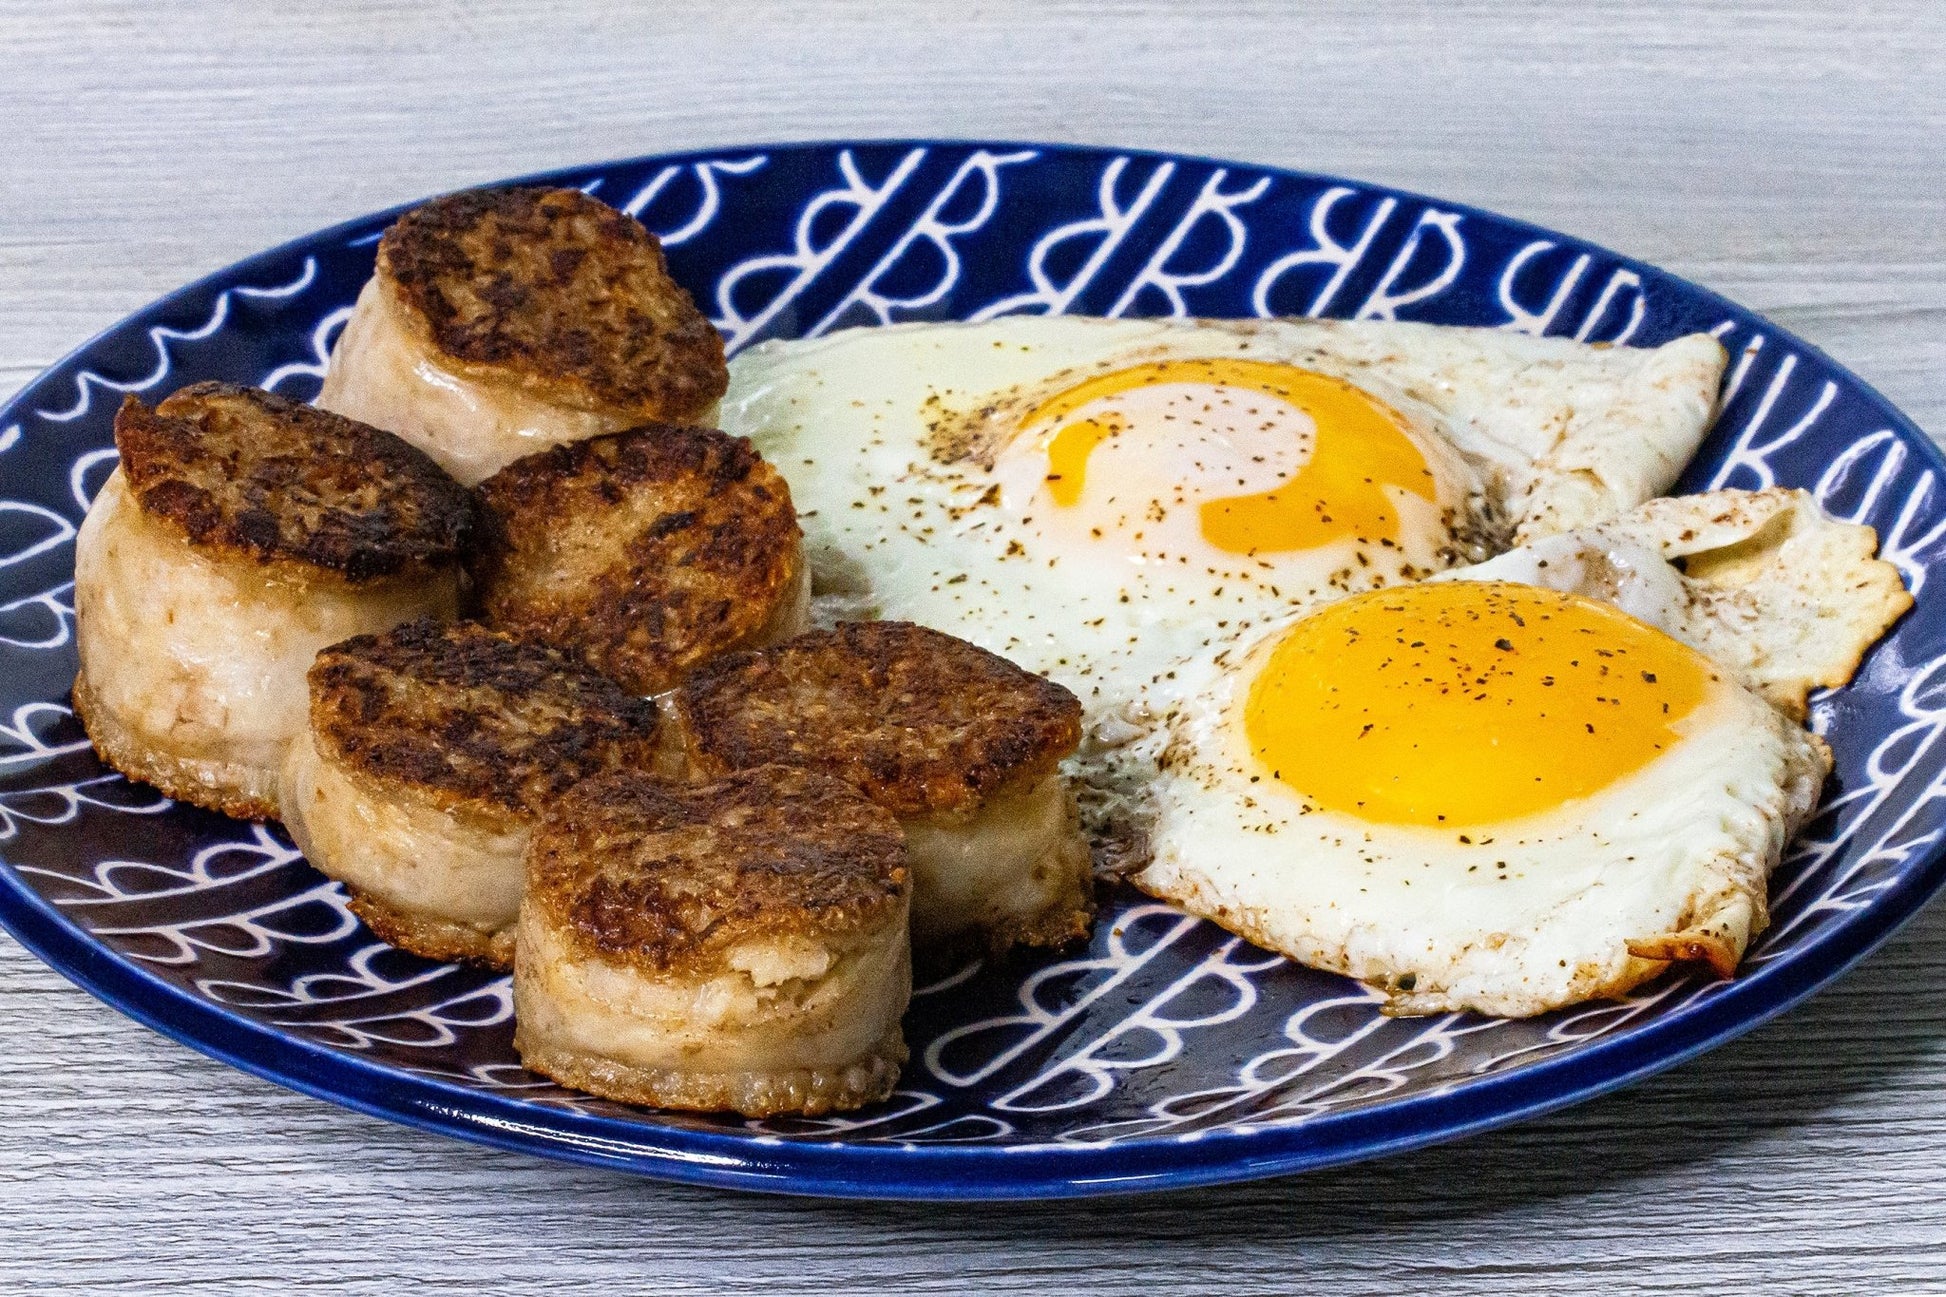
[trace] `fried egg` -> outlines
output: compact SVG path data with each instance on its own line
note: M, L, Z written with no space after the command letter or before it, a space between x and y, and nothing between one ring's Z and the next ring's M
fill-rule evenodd
M1767 877L1814 806L1831 761L1826 744L1796 723L1807 681L1838 684L1909 601L1892 566L1872 558L1872 531L1825 520L1802 492L1770 491L1657 500L1602 526L1552 537L1444 578L1341 600L1178 668L1182 696L1151 742L1155 771L1145 790L1151 858L1136 884L1313 967L1346 973L1382 990L1390 1013L1470 1010L1516 1017L1625 991L1677 961L1699 961L1728 976L1767 921Z
M1143 731L1177 693L1176 664L1302 609L1487 558L1519 539L1599 522L1668 488L1701 440L1723 365L1721 345L1700 334L1653 349L1604 348L1488 330L1384 322L1119 320L1023 317L983 323L879 327L756 347L734 359L721 417L727 431L749 436L786 477L801 514L821 619L908 619L967 639L1071 688L1085 705L1082 772L1098 784L1122 778L1112 752Z

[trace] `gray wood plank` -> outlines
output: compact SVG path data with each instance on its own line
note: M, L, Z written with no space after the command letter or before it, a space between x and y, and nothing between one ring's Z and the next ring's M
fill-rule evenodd
M569 162L676 148L834 135L976 134L1170 148L1329 171L1420 189L1568 229L1698 279L1805 333L1936 432L1946 431L1946 82L1946 28L1930 3L1693 6L1669 0L1616 0L1595 11L1546 3L1284 4L759 2L720 7L384 0L298 8L246 2L159 9L113 0L59 6L0 0L0 390L11 390L91 333L189 278L314 227L442 188ZM423 1284L475 1290L1019 1292L1665 1292L1673 1288L1791 1292L1945 1290L1946 912L1935 907L1826 995L1732 1044L1636 1088L1522 1126L1440 1149L1294 1180L1108 1203L943 1208L778 1200L689 1190L460 1145L343 1112L202 1059L98 1005L0 938L0 1291L397 1291Z

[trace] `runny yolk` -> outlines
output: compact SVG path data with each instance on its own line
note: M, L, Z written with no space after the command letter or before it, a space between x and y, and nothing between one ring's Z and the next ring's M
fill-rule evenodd
M1298 623L1272 648L1247 692L1244 716L1246 740L1262 773L1291 787L1317 807L1376 823L1462 828L1514 820L1599 791L1646 766L1680 739L1678 725L1699 705L1719 678L1703 655L1609 605L1588 598L1509 583L1452 581L1373 592L1337 602Z
M1046 440L1049 492L1057 505L1072 507L1082 499L1090 454L1106 440L1130 431L1129 420L1113 412L1063 423L1087 404L1140 388L1166 384L1192 384L1252 391L1299 409L1311 418L1316 430L1310 457L1290 479L1262 492L1204 500L1199 505L1201 532L1213 547L1229 553L1252 554L1312 549L1349 537L1396 542L1401 539L1401 521L1384 487L1392 486L1431 502L1435 497L1434 477L1396 412L1350 383L1291 365L1237 358L1161 360L1102 374L1063 390L1032 410L1019 424L1023 432L1045 423L1057 425Z

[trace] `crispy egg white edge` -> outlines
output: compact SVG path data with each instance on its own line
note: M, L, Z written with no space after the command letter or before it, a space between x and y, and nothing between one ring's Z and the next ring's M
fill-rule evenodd
M1772 487L1762 491L1725 490L1651 500L1613 520L1534 541L1475 566L1442 573L1430 579L1508 580L1599 597L1715 659L1793 718L1804 716L1809 690L1845 684L1869 649L1913 603L1896 566L1874 557L1877 536L1871 527L1830 519L1806 490Z

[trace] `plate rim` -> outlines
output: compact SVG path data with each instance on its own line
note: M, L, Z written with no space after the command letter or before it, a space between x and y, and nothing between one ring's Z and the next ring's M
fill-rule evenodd
M915 1145L852 1140L814 1140L634 1122L467 1088L278 1031L180 989L96 940L30 886L0 851L0 925L47 965L112 1008L175 1041L239 1070L363 1114L489 1146L699 1185L808 1196L917 1201L1022 1200L1178 1189L1298 1173L1399 1153L1509 1125L1612 1092L1715 1048L1786 1012L1842 976L1913 918L1946 883L1946 839L1928 848L1897 883L1784 960L1733 981L1679 1014L1536 1063L1397 1101L1324 1114L1295 1125L1208 1133L1192 1139L1134 1137L1108 1145ZM479 182L488 185L559 183L595 171L699 161L733 154L877 147L1026 149L1073 157L1122 156L1242 169L1299 181L1347 184L1559 241L1655 276L1733 315L1762 322L1770 336L1840 372L1943 481L1946 452L1872 385L1787 328L1701 284L1579 237L1465 203L1333 174L1164 150L967 137L888 136L727 145L588 162ZM17 418L41 384L113 336L148 325L189 299L240 283L250 269L388 223L423 197L310 231L200 276L106 326L39 372L0 408L0 425ZM636 1138L603 1137L610 1126L626 1126Z

